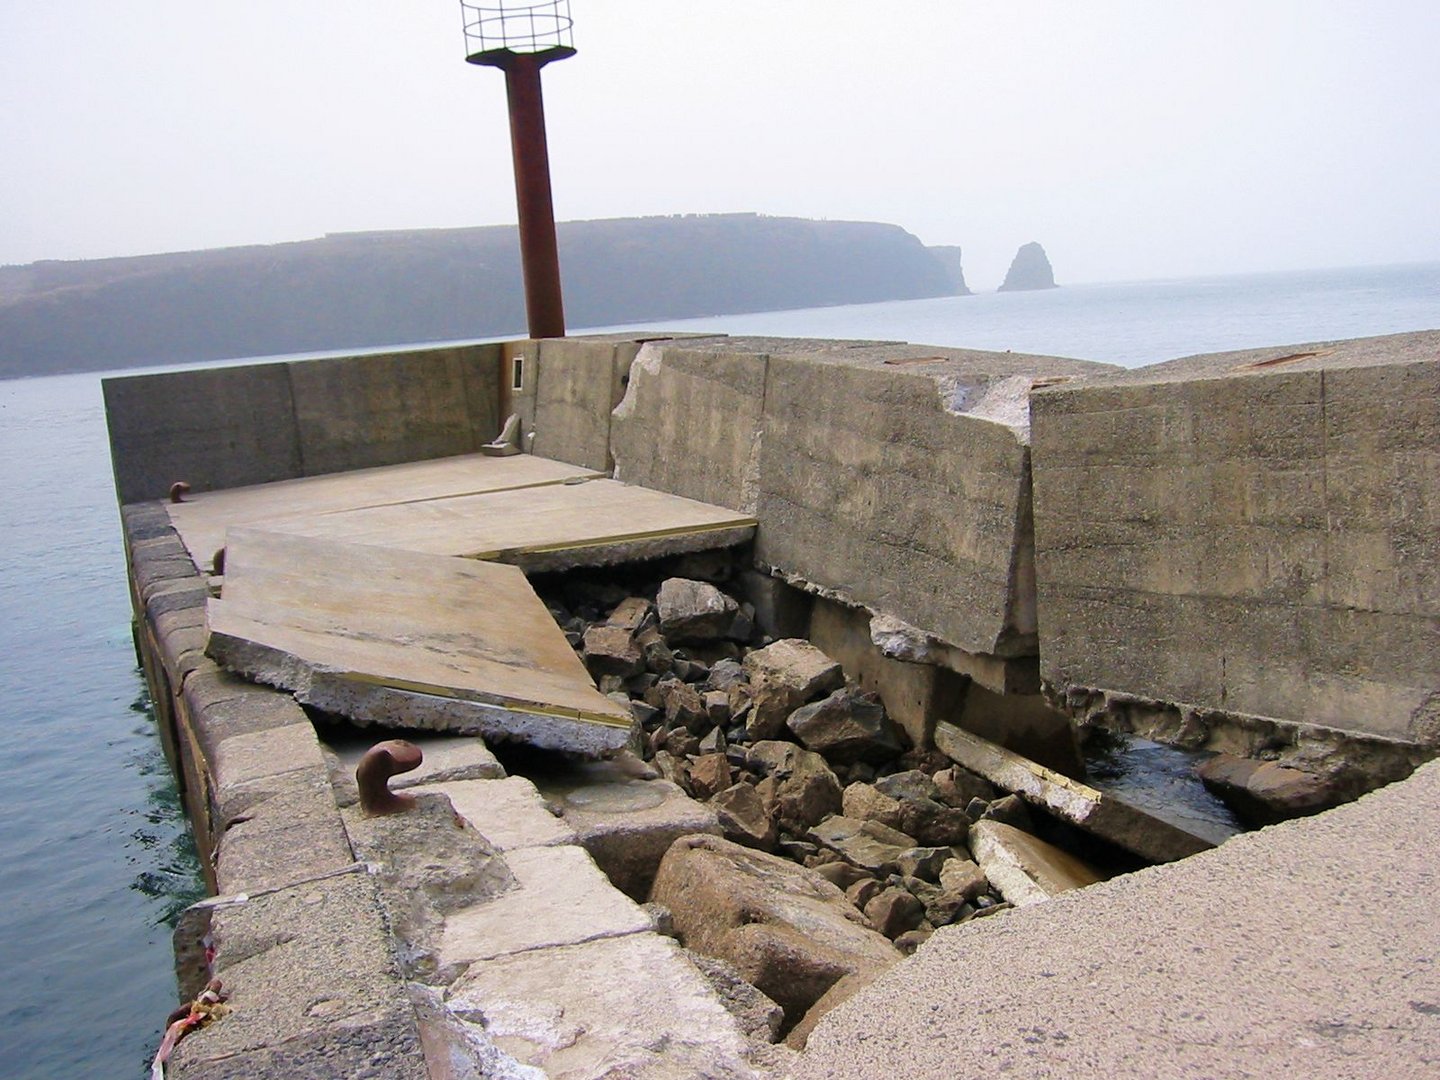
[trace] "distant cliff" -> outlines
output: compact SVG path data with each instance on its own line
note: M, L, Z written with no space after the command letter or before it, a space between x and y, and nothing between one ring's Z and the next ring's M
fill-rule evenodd
M1029 242L1020 247L998 291L1015 291L1057 288L1050 262L1042 246L1037 242Z
M0 267L0 377L507 335L523 335L526 325L516 229L511 227L340 234L303 242L140 257ZM951 269L912 235L895 225L724 214L569 222L558 226L568 328L662 319L938 296L955 293Z
M951 289L952 295L973 295L968 287L965 280L962 262L962 249L958 246L930 246L928 250L940 261L950 275Z

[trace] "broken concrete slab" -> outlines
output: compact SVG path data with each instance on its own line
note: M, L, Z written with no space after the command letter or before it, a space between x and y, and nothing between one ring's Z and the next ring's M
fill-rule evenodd
M603 1075L648 1080L690 1080L695 1077L737 1080L756 1076L747 1060L748 1043L736 1023L674 941L655 934L643 933L527 952L476 963L449 989L445 1005L458 1015L483 1020L488 1037L515 1060L542 1070L551 1080L590 1080Z
M380 506L393 506L493 491L538 487L600 476L598 472L530 455L496 459L480 453L284 480L257 485L192 494L182 503L164 505L195 565L208 566L216 550L224 545L228 529Z
M325 1080L382 1075L400 1080L428 1080L413 1013L391 952L391 942L372 879L357 872L250 897L220 897L206 902L215 951L213 970L229 996L227 1014L180 1041L167 1069L169 1078L272 1080L302 1076Z
M1067 821L1155 862L1169 862L1213 848L1212 842L1150 815L1118 799L1012 753L954 725L942 722L936 727L936 743L939 749L965 768Z
M638 902L645 902L661 861L677 837L694 834L722 834L715 809L690 799L680 787L666 780L636 780L615 763L601 762L582 765L568 771L537 777L537 783L543 795L560 809L564 823L576 832L579 844L586 849L614 886Z
M533 572L606 565L736 545L752 538L756 519L719 507L606 479L591 480L352 510L265 523L266 529L297 536L510 563Z
M209 605L210 654L225 666L258 681L291 690L303 702L361 723L477 734L596 756L624 746L634 721L629 711L599 693L551 616L517 568L248 530L232 530L224 593Z
M1094 884L1105 879L1100 872L1074 856L1027 833L996 821L980 821L971 830L971 845L979 868L989 882L1008 901L1018 907L1040 903L1064 892Z
M789 861L713 837L699 836L679 839L663 860L651 898L671 909L675 928L685 947L728 961L751 983L782 1006L790 1023L796 1022L831 985L850 972L887 967L900 957L887 940L873 931L837 887L818 874Z
M503 856L519 887L496 898L449 915L445 921L438 958L440 972L459 971L460 966L532 950L650 931L651 918L634 902L613 887L582 848L569 846L527 848L509 851Z

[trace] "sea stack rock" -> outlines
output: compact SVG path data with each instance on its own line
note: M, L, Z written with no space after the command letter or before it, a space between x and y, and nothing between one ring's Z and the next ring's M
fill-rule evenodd
M1020 247L999 290L1006 291L1038 290L1056 287L1051 265L1042 246L1037 242L1029 242Z

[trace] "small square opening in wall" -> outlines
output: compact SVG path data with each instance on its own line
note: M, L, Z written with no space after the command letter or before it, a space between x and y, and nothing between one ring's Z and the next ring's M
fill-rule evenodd
M524 389L524 357L517 356L512 358L511 363L511 389L515 391L520 391Z

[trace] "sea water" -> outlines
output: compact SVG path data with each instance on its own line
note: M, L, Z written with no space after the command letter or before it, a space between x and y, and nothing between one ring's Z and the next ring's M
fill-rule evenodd
M124 560L107 453L98 374L0 381L0 772L0 1054L0 1072L15 1078L145 1077L166 1015L175 1004L169 936L172 917L201 892L193 850L154 730L132 646ZM789 336L882 339L1081 357L1135 366L1191 353L1440 328L1440 263L1412 266L1109 285L645 323L646 328Z

